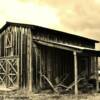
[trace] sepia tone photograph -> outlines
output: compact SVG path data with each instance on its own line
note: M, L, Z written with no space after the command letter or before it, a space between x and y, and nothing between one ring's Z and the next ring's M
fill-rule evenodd
M100 100L100 0L0 0L0 100Z

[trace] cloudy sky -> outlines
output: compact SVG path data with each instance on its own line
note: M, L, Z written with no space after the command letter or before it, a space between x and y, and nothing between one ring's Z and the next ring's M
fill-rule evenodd
M7 21L23 23L34 24L50 28L67 32L71 32L71 33L87 37L99 40L100 42L100 0L0 0L0 26L1 26Z

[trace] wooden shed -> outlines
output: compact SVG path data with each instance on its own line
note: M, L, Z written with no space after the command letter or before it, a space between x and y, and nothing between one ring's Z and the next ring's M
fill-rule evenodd
M75 89L75 93L78 94L78 84L82 75L88 79L90 79L92 75L96 75L97 80L98 80L97 69L97 57L99 57L100 56L100 52L95 50L95 43L98 43L98 41L83 37L78 36L63 32L42 27L34 25L23 24L19 23L6 22L6 24L1 28L0 33L0 90L12 90L16 89L26 88L31 91L35 89L46 89L50 88L50 86L51 82L53 86L57 86L60 82L63 82L64 86L69 86L70 84L74 84ZM98 81L97 82L97 89L98 87Z

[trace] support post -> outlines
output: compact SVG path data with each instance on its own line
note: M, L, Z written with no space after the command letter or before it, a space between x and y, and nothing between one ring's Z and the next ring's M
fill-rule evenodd
M98 57L96 57L96 89L97 93L99 90L99 86L98 73Z
M74 75L75 87L75 91L74 89L75 93L76 97L78 94L78 73L77 60L77 55L76 51L73 52L74 56Z

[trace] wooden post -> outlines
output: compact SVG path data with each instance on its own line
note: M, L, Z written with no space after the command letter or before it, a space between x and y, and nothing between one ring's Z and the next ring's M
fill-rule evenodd
M77 60L77 55L76 51L73 52L74 56L74 74L75 86L75 94L77 97L78 93L78 73Z
M96 72L95 70L96 74L96 89L98 93L99 90L99 86L98 73L98 57L96 57Z

